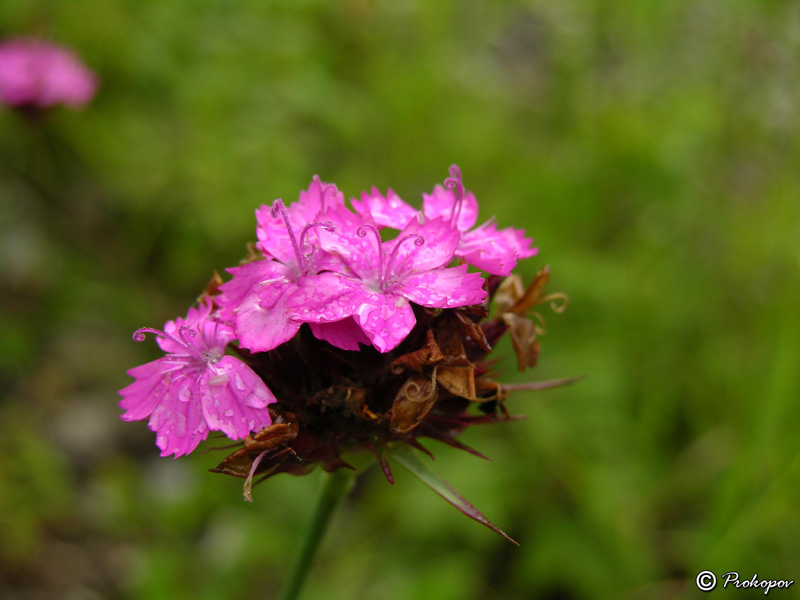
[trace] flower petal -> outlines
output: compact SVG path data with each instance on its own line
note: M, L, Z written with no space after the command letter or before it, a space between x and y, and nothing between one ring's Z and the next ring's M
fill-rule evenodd
M312 323L329 323L339 321L353 315L362 302L365 295L364 286L362 281L346 277L338 273L326 272L313 277L303 278L298 284L297 290L287 301L296 321Z
M234 276L231 280L220 286L221 295L216 297L216 301L221 307L220 314L221 318L230 321L234 319L237 307L250 295L256 294L261 305L268 308L275 305L283 292L281 285L288 282L291 274L291 269L285 265L275 260L265 259L226 269Z
M362 303L357 310L354 317L375 348L384 353L393 349L403 341L417 322L408 300L399 295L383 293L364 294Z
M414 302L423 306L441 308L452 308L477 304L483 301L488 294L483 288L484 281L479 273L467 273L468 265L460 265L456 267L428 271L410 276L403 282L397 292Z
M200 402L200 392L197 379L189 375L181 379L174 381L167 387L166 392L151 414L148 426L152 431L156 432L156 444L161 450L161 456L174 454L175 458L192 452L200 442L207 438L209 429L203 415Z
M351 198L351 203L358 214L369 214L374 221L381 227L389 227L402 230L412 219L417 218L418 211L402 200L392 189L388 189L386 196L382 195L376 187L372 187L370 193L362 192L360 201Z
M344 196L334 184L322 182L318 176L314 175L311 182L306 190L300 192L298 201L289 206L290 217L298 222L298 226L303 227L309 223L318 219L319 215L329 208L344 205Z
M344 205L344 195L332 184L323 183L315 174L307 190L300 192L298 201L289 205L287 209L290 223L298 240L303 229L311 223L319 220L320 215L328 209ZM256 247L266 253L285 263L295 262L294 250L289 233L282 215L272 216L272 206L262 205L256 212L257 227L256 231L258 239Z
M449 221L452 217L455 206L455 196L452 190L436 185L431 194L423 194L423 211L427 219L434 219L440 216ZM461 231L466 231L473 227L477 221L478 209L478 204L472 192L465 191L457 221L457 228Z
M176 362L168 358L162 358L128 370L127 374L136 380L118 392L123 398L118 405L126 411L121 416L121 420L130 421L144 419L151 414L163 396L167 393L169 378L168 372L170 364Z
M310 327L315 337L325 341L341 349L351 351L357 351L360 349L359 344L370 345L371 343L364 333L360 326L355 322L353 318L349 317L338 321L327 323L310 323Z
M460 233L441 217L421 223L416 219L411 220L395 239L384 243L387 264L391 255L398 243L409 236L419 236L423 241L422 245L417 246L413 239L406 239L398 249L391 271L396 274L411 271L422 271L430 269L436 269L445 265L453 258L460 239Z
M287 300L298 287L297 283L274 284L274 289L269 290L269 303L264 304L258 291L251 292L234 311L235 317L235 330L241 346L253 352L262 352L271 350L293 338L299 329L300 323L292 320L293 312L287 305Z
M276 401L275 397L256 373L242 361L232 356L224 356L219 362L208 367L201 380L202 392L202 411L210 429L221 431L234 440L242 438L252 431L258 431L272 423L267 406Z
M524 231L509 227L498 231L494 222L488 222L475 229L463 234L456 254L461 256L469 263L491 274L503 276L508 276L516 265L517 259L522 259L530 257L538 253L538 248L531 248L532 239L524 237Z
M377 225L368 214L355 214L343 206L328 210L322 215L321 220L330 221L336 230L331 232L318 229L317 231L322 249L327 252L339 256L346 266L363 279L372 279L377 278L379 263L379 240L376 236ZM357 233L361 226L370 226L375 229L375 233L362 229L363 236Z

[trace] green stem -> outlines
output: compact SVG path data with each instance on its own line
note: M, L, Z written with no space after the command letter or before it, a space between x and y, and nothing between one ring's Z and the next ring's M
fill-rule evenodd
M356 473L344 468L340 468L333 473L323 473L323 486L314 511L312 520L304 538L298 554L295 559L289 578L280 600L296 600L304 583L318 548L326 531L332 515L336 508L352 488Z

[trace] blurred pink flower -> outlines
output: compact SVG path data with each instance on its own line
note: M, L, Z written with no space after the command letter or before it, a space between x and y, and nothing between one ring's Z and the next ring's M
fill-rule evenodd
M90 101L96 92L97 78L70 50L35 38L12 38L0 43L0 101L8 106L45 108L58 104L64 104L71 107L79 107Z

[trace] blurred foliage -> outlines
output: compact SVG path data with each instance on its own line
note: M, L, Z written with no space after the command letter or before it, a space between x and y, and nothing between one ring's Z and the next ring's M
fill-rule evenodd
M78 0L69 2L8 0L0 4L0 37L35 33L73 47L101 77L100 93L85 111L54 110L33 121L0 111L0 230L3 333L0 337L0 596L24 600L123 598L166 600L271 597L281 586L315 497L317 477L277 478L255 489L255 504L242 503L240 482L204 472L219 456L200 454L175 461L160 459L146 425L119 423L116 390L128 383L124 370L157 356L154 344L132 344L130 332L183 314L213 271L237 264L254 234L254 208L279 196L291 202L316 172L352 196L373 185L393 188L409 202L444 178L455 161L488 215L532 233L542 252L518 268L529 279L546 262L553 272L551 289L567 292L572 302L564 315L549 315L540 366L520 376L509 359L501 363L507 382L587 374L590 378L571 388L514 396L508 405L527 420L469 432L464 440L495 459L491 464L437 445L437 471L522 545L518 549L466 519L401 471L394 487L369 471L334 523L309 582L305 597L408 599L700 598L693 579L701 569L792 580L800 563L800 404L800 315L800 170L800 3L774 0L615 3L592 0L480 2L368 0L182 1Z

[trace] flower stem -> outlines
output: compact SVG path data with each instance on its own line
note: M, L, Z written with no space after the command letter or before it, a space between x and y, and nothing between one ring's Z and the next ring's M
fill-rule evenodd
M295 559L289 578L280 600L296 600L304 583L318 548L328 527L332 515L336 508L352 488L356 473L345 468L341 468L333 473L323 473L322 489L315 508L312 520L307 530L298 554Z

